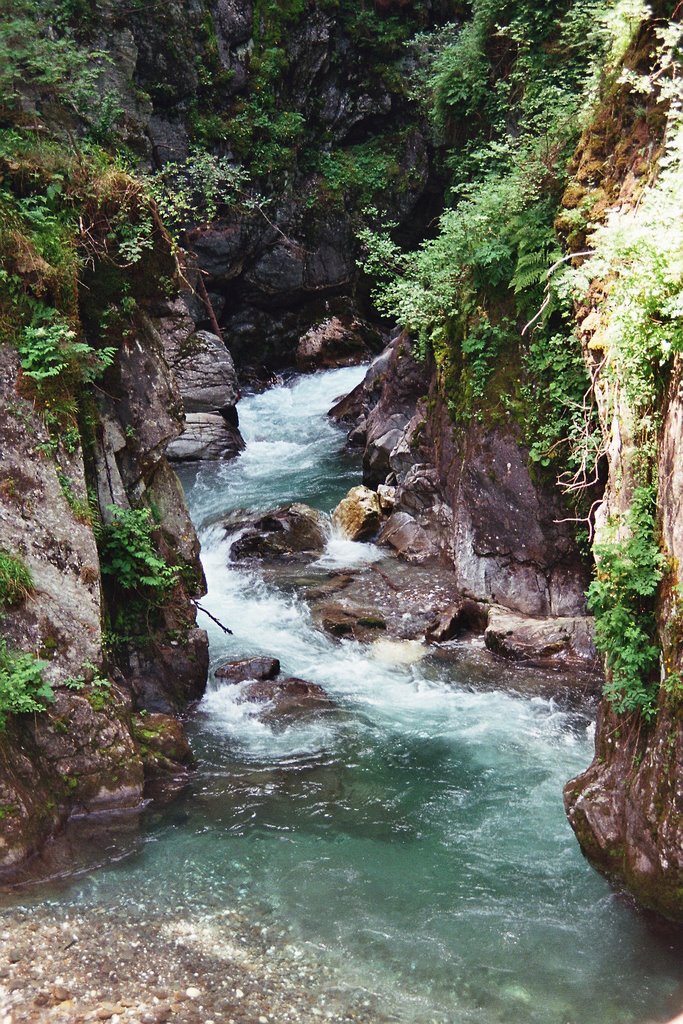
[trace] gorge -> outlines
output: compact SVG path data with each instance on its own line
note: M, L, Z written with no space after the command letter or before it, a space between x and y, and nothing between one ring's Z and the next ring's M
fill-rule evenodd
M683 844L680 652L680 209L679 9L672 3L491 3L171 2L164 5L25 1L0 9L3 102L0 147L2 410L0 430L0 862L3 887L0 1004L7 1020L193 1020L664 1021L680 1009ZM145 969L130 975L131 948Z

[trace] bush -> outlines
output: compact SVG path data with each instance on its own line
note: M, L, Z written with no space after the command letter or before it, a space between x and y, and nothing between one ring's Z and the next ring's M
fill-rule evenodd
M657 690L659 647L655 641L656 633L654 602L665 564L665 558L655 539L655 493L653 487L641 486L635 490L626 523L631 535L626 539L596 545L597 574L588 591L588 605L596 619L596 646L604 655L609 677L603 692L618 713L638 711L648 720L656 713L655 699Z
M4 640L0 640L0 731L6 727L8 714L22 714L43 712L47 704L52 703L54 696L52 688L43 678L42 672L47 666L47 662L36 659L31 654L11 651Z
M179 569L168 565L158 552L152 537L155 526L149 509L126 509L113 505L108 507L110 521L98 528L98 537L102 574L113 578L122 590L139 594L152 604L158 605L167 597L177 582Z

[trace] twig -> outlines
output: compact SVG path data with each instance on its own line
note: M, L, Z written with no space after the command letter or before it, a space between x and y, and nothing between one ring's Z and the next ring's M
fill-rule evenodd
M226 626L217 618L199 603L197 600L193 602L198 611L200 611L206 615L227 635L234 635L232 630Z

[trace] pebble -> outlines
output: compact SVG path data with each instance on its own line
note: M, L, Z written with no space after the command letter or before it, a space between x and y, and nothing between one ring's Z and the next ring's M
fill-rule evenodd
M186 989L186 996L191 999L195 1000L200 998L201 994L199 989L195 987L190 987Z

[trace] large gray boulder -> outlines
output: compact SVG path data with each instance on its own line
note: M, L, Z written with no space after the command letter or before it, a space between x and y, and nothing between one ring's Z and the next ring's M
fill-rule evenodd
M229 424L220 413L191 413L186 416L185 428L182 434L168 445L167 452L168 458L176 462L199 461L217 461L231 458L244 449L245 443L238 430Z

